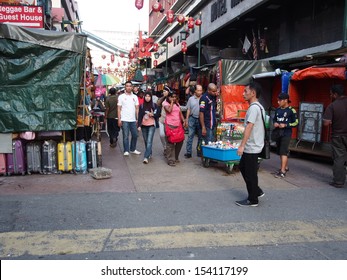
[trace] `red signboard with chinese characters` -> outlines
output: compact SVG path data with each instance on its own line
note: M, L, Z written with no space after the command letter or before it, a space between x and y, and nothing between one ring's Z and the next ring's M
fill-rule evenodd
M0 22L23 26L33 28L44 28L44 21L43 10L42 6L0 6Z

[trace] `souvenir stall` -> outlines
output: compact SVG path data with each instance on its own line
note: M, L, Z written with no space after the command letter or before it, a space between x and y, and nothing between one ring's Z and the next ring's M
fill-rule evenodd
M78 33L60 32L25 28L0 23L0 68L4 70L0 72L0 78L2 82L0 86L0 133L1 137L0 146L0 173L4 175L27 174L35 173L52 174L64 172L86 173L93 163L89 164L87 149L88 145L85 141L76 141L76 134L72 140L68 132L75 131L80 126L88 126L88 113L86 109L86 100L90 89L86 71L88 59L87 48L87 36Z
M243 136L244 128L243 124L245 115L249 105L243 98L243 93L245 86L252 80L252 74L268 72L273 70L271 65L266 61L223 60L218 61L218 67L219 73L217 76L217 84L220 89L220 95L217 101L217 110L221 119L216 130L216 143L206 143L208 146L203 147L203 163L206 168L209 164L209 160L214 159L226 163L226 168L228 173L232 172L233 166L237 163L240 158L236 155L236 151ZM216 150L211 151L212 147Z

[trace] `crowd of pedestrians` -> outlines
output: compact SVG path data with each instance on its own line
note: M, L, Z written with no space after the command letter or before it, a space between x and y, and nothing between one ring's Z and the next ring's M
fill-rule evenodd
M143 152L137 151L137 144L138 132L142 132L145 148L143 155L143 163L147 165L152 157L152 149L155 132L158 128L164 156L169 166L176 166L180 161L179 157L185 140L186 144L184 157L188 159L194 156L193 149L193 140L197 134L196 157L202 157L201 144L215 141L217 122L216 114L218 87L212 83L208 85L205 94L203 87L198 84L190 88L185 115L182 111L178 93L166 85L163 89L160 97L153 95L151 91L142 91L127 80L124 92L117 92L115 88L111 88L105 102L108 134L109 134L110 147L114 148L117 144L119 131L122 130L123 142L123 156L129 156L130 154L139 155ZM246 199L235 202L240 206L258 206L259 198L265 194L258 184L258 157L264 145L265 128L263 121L265 117L265 110L258 100L262 90L260 85L254 81L245 86L243 97L249 104L244 121L245 128L243 138L236 153L240 156L239 168L246 185L248 195ZM327 108L323 118L323 125L332 125L332 153L334 162L333 171L333 180L330 184L335 187L340 188L344 186L346 178L345 166L347 159L347 128L346 124L347 114L346 106L347 99L342 85L333 85L330 91L332 102ZM288 164L289 146L292 134L292 128L298 126L298 119L295 109L290 106L290 99L288 93L280 93L278 97L278 105L273 118L273 130L278 132L276 140L277 152L280 158L280 167L274 176L278 178L284 178L289 170ZM97 99L93 105L96 110L99 103ZM186 138L184 127L189 132Z
M199 135L196 148L196 156L202 157L201 144L203 140L207 143L215 140L215 131L217 123L216 118L216 101L217 87L214 83L209 84L206 93L203 93L203 87L200 85L191 86L191 91L192 95L189 95L186 107L188 109L183 113L182 108L179 102L179 94L167 85L164 86L160 97L153 94L150 90L143 92L137 85L133 85L131 81L126 81L124 91L117 90L114 88L109 89L109 94L105 100L107 127L111 149L117 146L119 131L122 130L123 143L123 155L128 156L131 154L139 155L143 152L137 150L137 145L138 133L141 132L145 143L145 149L143 157L143 163L148 164L152 156L152 148L154 135L158 127L160 139L163 149L163 154L169 166L175 166L180 162L179 158L185 139L185 128L188 132L185 157L190 158L193 156L192 147L195 135ZM178 131L181 138L175 138ZM170 136L167 133L174 134Z

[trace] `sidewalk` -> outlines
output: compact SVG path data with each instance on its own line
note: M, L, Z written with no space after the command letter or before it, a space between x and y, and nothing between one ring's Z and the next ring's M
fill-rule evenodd
M0 177L0 195L47 194L118 192L174 192L209 191L237 189L241 192L245 192L245 185L242 177L236 166L230 175L226 173L224 164L220 162L207 168L203 168L201 160L194 152L192 158L188 159L184 158L186 142L184 144L180 154L180 162L174 167L168 166L163 154L162 147L157 130L155 136L153 150L153 156L148 164L143 164L144 143L141 132L139 135L137 149L141 151L141 155L130 155L124 158L121 132L117 148L110 148L106 133L102 133L103 166L112 169L112 175L111 179L97 180L93 179L89 174L71 174L43 175L37 174L21 176L12 176ZM290 171L285 179L275 179L272 173L279 167L279 157L272 152L270 160L263 160L259 172L259 185L266 190L271 188L288 189L295 189L299 187L328 187L328 183L331 178L331 167L327 167L319 162L303 160L299 158L293 158L289 159Z

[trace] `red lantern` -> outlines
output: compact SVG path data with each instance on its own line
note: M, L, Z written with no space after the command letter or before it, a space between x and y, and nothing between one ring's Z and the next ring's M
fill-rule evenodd
M179 15L177 15L177 20L180 25L182 25L185 21L185 16L181 14Z
M184 42L182 42L181 46L181 50L183 53L184 55L187 51L187 44Z
M156 61L155 59L153 62L154 67L157 67L158 63L157 59Z
M129 54L129 58L132 59L133 59L135 55L134 52L130 52Z
M146 52L146 48L144 47L142 47L141 50L142 53L145 53Z
M153 51L156 52L158 51L159 47L160 46L156 43L154 43L153 46Z
M123 61L123 66L126 66L126 61Z
M124 53L120 53L120 57L123 58L124 58L125 54L124 56Z
M173 40L171 36L170 36L166 38L166 42L169 43L171 43Z
M155 2L152 6L152 10L155 12L160 12L162 8L162 7L161 3L157 2Z
M117 65L119 68L121 64L120 63L119 61L117 64Z
M141 9L143 8L143 0L135 0L135 7L140 10Z
M111 54L111 62L114 63L115 59L115 58L114 54Z
M104 59L106 58L106 55L103 55L101 56L103 60Z
M167 22L170 24L173 23L174 19L174 11L172 10L167 10L166 15Z
M189 29L193 29L194 27L195 22L194 18L190 17L188 20L188 24L187 25Z
M110 63L107 63L107 66L110 66Z
M202 22L200 18L198 18L197 20L196 18L195 25L197 26L201 26L202 24Z

